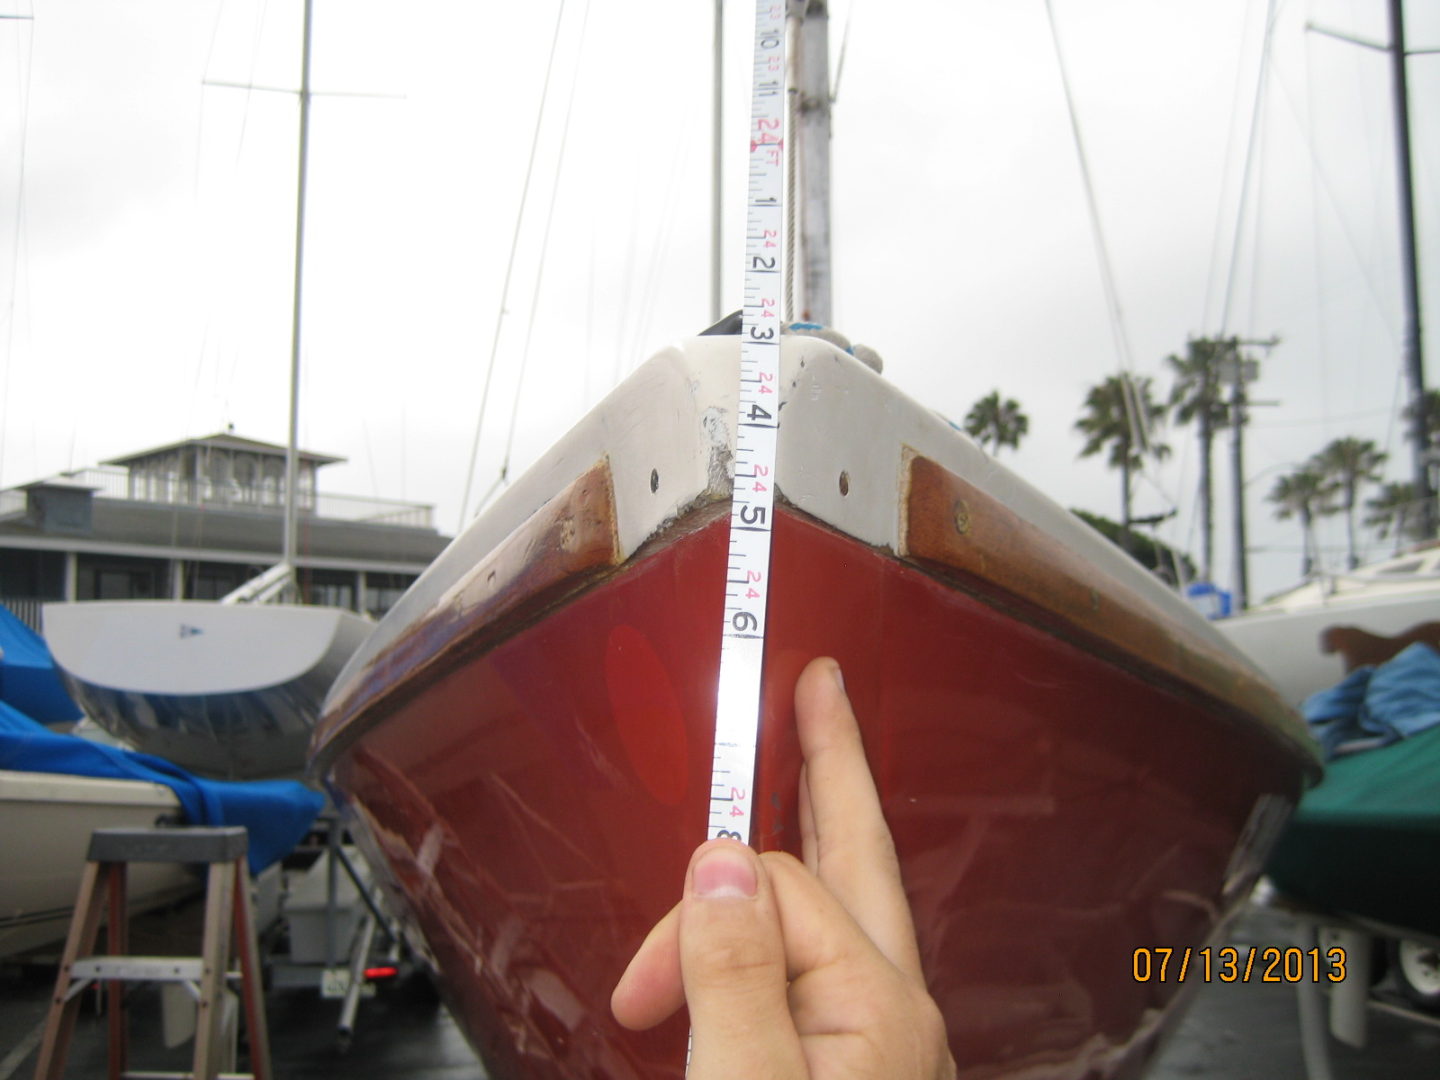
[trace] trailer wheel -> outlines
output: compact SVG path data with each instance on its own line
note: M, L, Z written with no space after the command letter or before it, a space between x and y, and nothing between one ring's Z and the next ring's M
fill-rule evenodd
M1440 1013L1440 947L1408 939L1399 939L1391 944L1391 957L1399 990L1415 1005L1426 1012Z

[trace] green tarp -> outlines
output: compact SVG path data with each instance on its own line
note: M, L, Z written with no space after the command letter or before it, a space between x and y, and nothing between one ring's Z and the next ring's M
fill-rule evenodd
M1402 928L1440 936L1440 728L1432 728L1393 744L1330 761L1323 782L1306 794L1271 857L1267 872L1282 893L1311 907L1378 920Z

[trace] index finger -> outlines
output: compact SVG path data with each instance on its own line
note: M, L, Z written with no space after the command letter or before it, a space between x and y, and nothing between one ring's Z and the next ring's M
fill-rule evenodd
M866 759L859 728L846 695L837 662L820 657L809 664L798 679L795 695L798 734L804 759L800 797L802 841L805 862L832 891L858 925L892 963L919 982L923 980L914 927L893 842Z

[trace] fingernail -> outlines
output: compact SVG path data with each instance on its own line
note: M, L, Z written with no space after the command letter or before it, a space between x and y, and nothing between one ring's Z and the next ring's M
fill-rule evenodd
M845 693L845 686L843 674L837 661L832 668L833 676L836 683L841 692Z
M705 899L738 898L750 899L757 895L758 885L753 862L745 852L727 843L713 848L701 855L693 870L693 891L696 896Z

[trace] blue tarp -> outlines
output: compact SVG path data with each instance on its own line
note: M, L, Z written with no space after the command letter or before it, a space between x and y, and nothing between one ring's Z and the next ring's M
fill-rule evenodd
M190 823L198 825L240 825L249 831L248 861L252 873L257 873L286 854L302 839L324 804L323 796L294 781L225 782L198 778L161 758L98 744L72 735L55 733L0 701L0 769L93 776L160 783L174 791Z
M0 604L0 702L8 703L27 716L45 724L67 723L78 720L82 713L65 691L48 648L39 636Z
M1409 645L1393 659L1377 667L1359 667L1337 685L1311 696L1303 705L1304 715L1329 758L1347 744L1387 745L1440 724L1440 653L1422 642Z

